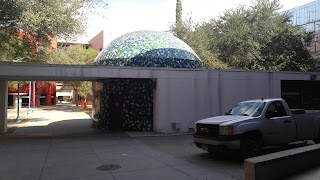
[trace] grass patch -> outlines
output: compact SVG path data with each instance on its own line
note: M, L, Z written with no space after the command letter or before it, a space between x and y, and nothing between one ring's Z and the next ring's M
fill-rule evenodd
M8 125L21 124L23 124L29 121L29 118L28 118L22 117L24 118L21 118L19 122L18 121L17 123L15 118L12 118L8 119Z

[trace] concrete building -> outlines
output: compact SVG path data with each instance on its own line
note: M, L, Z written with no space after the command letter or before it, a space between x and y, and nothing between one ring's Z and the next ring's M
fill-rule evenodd
M222 114L234 106L237 102L250 99L271 98L285 98L291 108L320 109L320 72L286 72L231 70L214 70L202 69L202 64L198 57L188 45L171 35L159 32L146 31L133 33L120 37L108 45L95 60L96 65L65 65L31 64L0 63L0 133L7 133L7 109L8 101L7 80L63 81L93 81L94 97L92 114L95 125L101 128L113 130L150 131L161 133L174 133L193 132L195 122L201 119Z
M193 125L195 121L190 119L190 116L183 117L184 111L200 111L204 109L193 106L201 99L204 100L213 97L218 99L223 97L228 102L237 103L232 99L238 99L236 95L241 94L242 100L253 98L261 98L272 97L274 88L268 81L273 78L271 78L261 74L245 73L245 76L241 79L242 73L235 73L233 77L231 73L219 73L219 77L215 77L218 81L212 81L212 77L199 78L195 77L191 77L195 82L188 81L191 79L186 78L186 84L174 83L171 78L177 77L173 75L168 79L163 82L159 79L148 78L144 79L124 78L119 78L96 80L93 85L93 118L96 126L101 128L114 130L145 131L154 131L168 133L181 130L185 132L193 130ZM124 35L112 41L96 58L95 63L103 66L142 67L182 68L187 69L202 69L202 62L192 49L182 41L170 34L161 32L149 31L139 31ZM281 93L276 97L284 97L293 108L320 109L320 96L317 92L320 88L320 84L316 82L294 81L281 81ZM155 107L162 106L167 109L158 115L163 117L159 119L167 119L166 114L175 114L170 126L174 129L163 128L158 125L164 122L158 121L158 117L154 117ZM210 113L217 114L222 114L221 109L225 112L231 107L229 103L226 107L220 99L220 103L214 106L219 107L220 111ZM181 105L175 101L176 97L180 97ZM311 81L317 79L316 75L310 77ZM222 80L221 76L230 76L230 79L226 78ZM177 89L167 89L168 87L172 88L176 85L178 85ZM209 86L214 83L216 87L205 87ZM248 86L242 86L238 83L243 83ZM231 91L237 88L238 93ZM166 99L163 104L161 104L162 99ZM189 119L187 124L183 119ZM177 114L172 110L179 110ZM262 78L257 80L254 76ZM158 86L165 89L157 89ZM203 97L199 94L207 94ZM186 72L185 77L189 77ZM232 78L237 78L234 82ZM233 82L228 85L228 81ZM206 93L206 89L211 90ZM175 97L170 97L173 93ZM203 79L206 83L202 84ZM199 117L195 114L194 118ZM216 96L212 95L217 92ZM223 94L229 92L231 94Z
M289 101L290 106L295 105L295 108L319 108L320 100L320 73L283 72L263 71L223 70L190 69L157 68L135 67L119 67L97 66L93 65L87 66L49 65L43 64L20 64L0 63L0 133L5 133L7 130L6 117L7 99L7 80L28 80L33 79L38 81L43 80L59 81L64 80L88 80L93 81L105 79L148 79L154 81L152 86L153 92L152 124L154 132L165 133L188 132L193 130L195 122L200 119L223 114L238 102L249 99L282 97ZM308 83L308 88L304 85ZM311 102L316 105L310 105Z
M90 40L87 42L92 46L90 47L98 51L102 51L102 50L104 47L104 32L102 31L99 33L94 37Z

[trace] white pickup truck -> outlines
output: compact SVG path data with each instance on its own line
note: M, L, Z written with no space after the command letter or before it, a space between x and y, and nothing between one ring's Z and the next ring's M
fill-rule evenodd
M280 98L278 99L264 99L244 101L239 103L224 115L200 120L196 122L196 131L194 135L194 141L197 147L212 153L226 149L239 149L244 157L245 158L257 156L259 155L263 147L270 146L288 144L295 141L312 140L316 143L320 143L320 113L317 112L309 113L302 109L290 110L285 100Z

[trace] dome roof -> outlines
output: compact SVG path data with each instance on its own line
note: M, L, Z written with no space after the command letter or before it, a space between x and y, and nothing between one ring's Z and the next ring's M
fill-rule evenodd
M104 65L113 66L128 66L151 67L160 67L183 68L202 68L202 63L200 59L192 49L185 43L181 40L169 33L152 31L139 31L126 34L112 41L95 59L95 63Z

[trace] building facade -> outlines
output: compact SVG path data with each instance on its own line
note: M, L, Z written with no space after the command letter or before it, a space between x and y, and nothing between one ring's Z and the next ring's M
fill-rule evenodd
M308 32L314 32L314 38L312 43L310 47L309 48L310 53L319 53L320 51L320 0L316 0L307 4L288 10L288 11L292 16L290 19L290 21L293 25L298 26L303 26L304 29Z
M33 97L33 93L31 93L30 98L31 98L30 105L33 106L33 105L38 106L43 105L47 106L56 105L57 102L63 100L67 101L71 99L73 103L80 104L84 105L84 100L78 97L74 92L72 88L65 89L61 89L63 82L50 82L45 81L41 82L36 82L35 89L31 91L35 91L35 102L32 101ZM82 44L85 49L90 47L98 51L101 51L103 47L103 30L98 34L87 43L67 42L57 41L56 37L55 39L50 37L51 44L48 48L44 49L42 45L29 35L22 32L18 32L18 37L22 39L27 38L29 39L29 42L33 44L35 48L34 51L39 52L46 50L46 51L50 51L59 49L74 45ZM27 107L29 102L29 82L20 82L20 97L19 101L20 107ZM8 107L16 109L18 104L18 89L8 87ZM92 104L92 98L91 95L86 102L87 106ZM75 102L77 98L79 102Z
M55 105L56 103L56 82L52 81L40 81L35 82L35 89L33 89L33 84L31 84L31 88L30 95L29 92L29 85L30 81L26 82L21 82L20 85L20 92L19 101L20 107L28 107L29 99L29 95L31 99L30 103L30 107L34 105L38 107L38 106L43 105L48 106ZM16 109L18 104L18 90L13 88L8 88L8 107ZM34 96L35 102L32 101L33 97L33 91L35 91L35 98Z
M33 99L33 95L32 91L35 91L35 99L34 103L31 99L30 103L31 106L35 105L36 106L44 105L48 106L57 104L56 103L56 83L54 82L45 82L47 81L39 82L35 82L35 88L34 90L32 85L31 87L33 88L29 91L29 83L31 82L26 82L22 81L21 83L20 81L20 96L18 96L18 89L16 88L9 87L8 90L8 107L16 109L18 105L18 97L19 99L19 103L20 107L27 107L29 104L29 95L32 100ZM50 45L46 48L32 36L30 34L24 33L22 30L17 33L17 37L21 39L28 40L28 42L32 45L33 49L32 50L38 54L41 54L41 52L46 51L50 52L50 51L58 49L57 48L57 41L56 37L48 37L50 41ZM28 93L30 92L31 94Z
M113 78L113 79L96 80L93 85L93 117L95 120L95 125L103 129L118 130L141 131L153 131L155 126L153 125L154 120L154 96L156 84L156 80L149 79ZM202 62L192 49L185 43L171 34L162 32L150 31L137 31L121 36L110 43L95 59L95 63L104 66L113 66L146 67L178 68L191 69L203 69Z
M91 46L91 48L95 49L97 51L102 51L102 50L104 47L104 32L102 31L99 33L90 40L88 42Z

